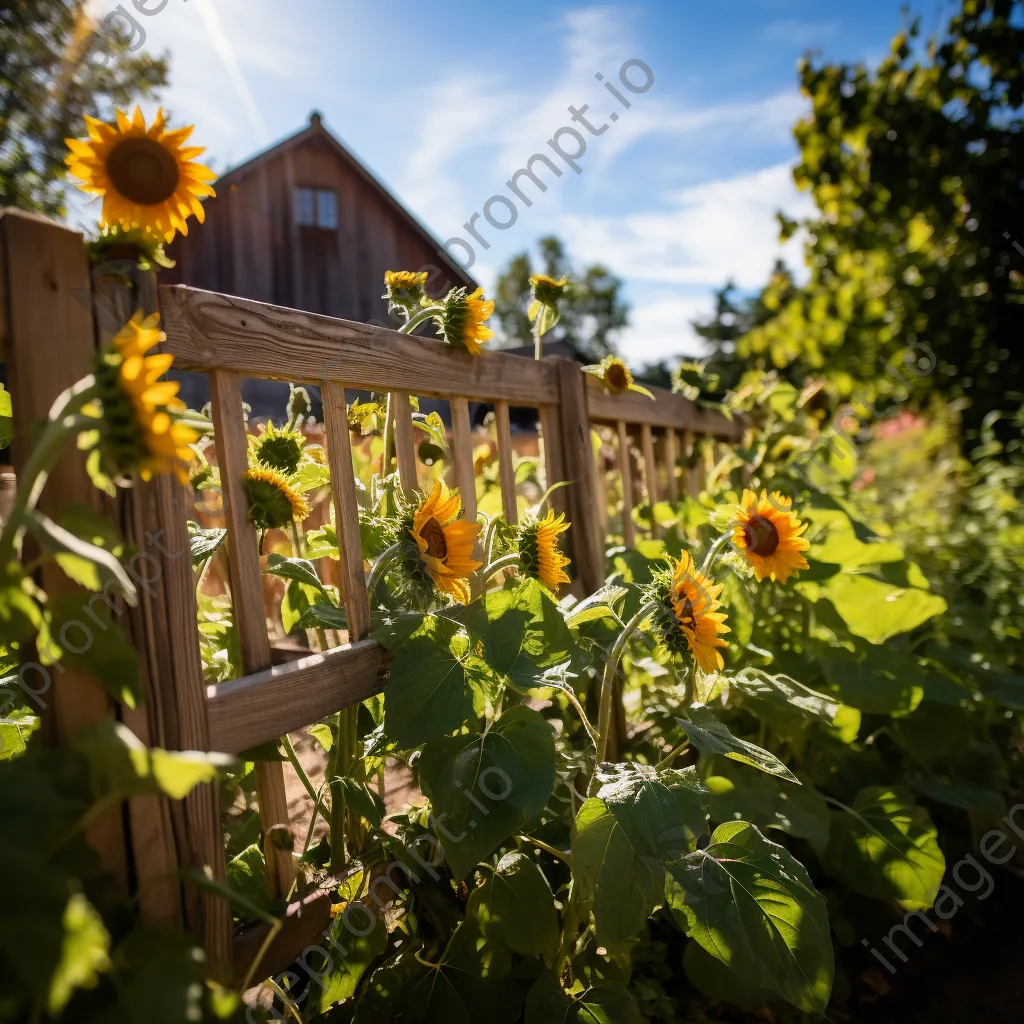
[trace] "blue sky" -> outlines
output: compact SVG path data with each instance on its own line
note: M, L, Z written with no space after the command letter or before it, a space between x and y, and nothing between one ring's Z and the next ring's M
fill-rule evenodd
M221 171L306 124L310 110L321 110L326 124L441 240L468 235L462 225L536 152L570 119L567 106L589 104L591 122L609 130L588 140L579 175L568 169L505 231L486 229L490 250L479 248L472 271L486 287L507 258L547 232L561 235L578 263L600 260L625 279L633 319L619 346L632 364L700 349L688 321L711 310L711 291L729 276L749 290L762 284L779 250L774 212L781 207L794 216L808 210L807 198L796 193L789 174L796 155L790 128L806 107L796 84L796 63L807 48L819 49L828 59L878 61L901 24L901 0L657 0L616 4L439 0L421 5L322 0L169 0L137 0L137 6L158 12L138 19L146 34L146 49L171 53L171 84L162 98L176 122L191 122L212 166ZM648 64L655 83L625 111L594 77L599 72L617 85L620 66L632 58ZM930 31L952 5L915 4ZM785 252L792 263L801 260L798 241ZM99 0L94 9L102 15L117 3Z

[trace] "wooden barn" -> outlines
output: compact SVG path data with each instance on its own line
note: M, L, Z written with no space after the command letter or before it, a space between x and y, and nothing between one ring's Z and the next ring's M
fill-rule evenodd
M387 305L382 299L384 271L391 269L427 270L432 274L427 289L437 295L458 284L476 288L476 282L452 260L427 230L323 124L320 115L314 112L305 128L224 174L214 185L217 195L205 202L206 223L175 239L167 251L177 266L160 274L162 282L183 284L355 321L387 324ZM252 381L244 391L254 417L281 416L287 386ZM206 402L205 381L183 373L183 398L196 407Z

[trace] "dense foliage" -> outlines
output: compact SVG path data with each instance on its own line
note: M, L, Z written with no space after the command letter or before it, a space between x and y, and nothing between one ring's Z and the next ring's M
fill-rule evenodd
M761 295L749 305L723 292L715 318L699 328L712 341L726 343L742 364L758 360L798 383L825 370L844 390L870 398L888 393L884 369L912 345L934 354L934 373L917 389L917 398L931 391L971 400L963 415L969 433L977 431L990 409L1016 409L1024 370L1018 340L1024 330L1023 184L1020 169L1024 155L1024 63L1024 6L1017 0L964 0L939 38L924 41L916 20L893 40L891 51L878 67L804 61L800 74L802 87L812 111L794 130L802 158L795 172L797 185L811 194L817 211L803 224L783 220L783 239L800 227L807 233L806 261L810 279L800 287L779 267Z

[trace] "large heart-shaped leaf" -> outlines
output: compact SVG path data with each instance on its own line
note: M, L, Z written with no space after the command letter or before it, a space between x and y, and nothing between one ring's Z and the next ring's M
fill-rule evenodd
M429 797L441 847L454 878L463 879L477 862L488 856L506 839L544 809L555 782L555 752L552 728L537 711L521 706L506 712L486 734L461 735L432 741L425 746L419 762L419 777L424 793Z
M918 707L924 695L925 672L920 668L915 660L889 648L861 645L854 653L843 649L835 649L821 656L819 660L829 684L835 688L844 702L867 713L904 715Z
M552 974L544 974L536 981L527 996L525 1020L527 1024L641 1024L644 1019L633 997L624 986L612 984L598 984L567 993Z
M808 720L818 720L835 729L843 742L853 742L856 738L861 719L860 712L781 673L772 674L762 670L749 668L728 677L729 684L742 703L784 735L791 736L804 728Z
M774 998L774 993L750 983L748 979L705 950L698 942L689 941L683 954L683 967L688 980L696 989L715 1003L727 1003L747 1011L753 1010Z
M902 789L878 786L861 789L851 807L833 813L831 839L824 858L826 869L861 894L881 899L893 899L906 909L926 909L932 906L945 871L945 860L937 842L937 832L927 812L915 804L910 793Z
M597 942L612 949L634 936L662 899L665 863L695 848L698 836L706 833L706 794L693 768L658 775L641 765L621 765L621 777L599 789L598 796L588 799L578 812L572 839L573 871L580 888L578 896L593 913Z
M474 715L473 693L467 681L462 661L469 642L456 623L440 616L430 615L424 617L408 640L396 650L385 695L385 734L401 749L408 749L458 729Z
M942 597L925 590L914 588L900 588L865 575L842 573L821 586L821 594L829 600L852 633L878 645L891 637L914 629L933 617L946 611L947 603Z
M681 918L694 941L754 985L773 991L804 1011L823 1013L828 1002L833 978L834 965L825 900L814 888L804 867L784 848L766 839L751 823L733 822L717 827L707 848L694 852L670 866L666 890L667 905Z
M751 822L761 829L776 828L796 837L806 839L818 849L824 849L829 840L830 812L824 797L808 783L797 787L766 774L752 772L726 759L716 759L712 773L703 780L711 795L711 817L716 822L739 820Z
M313 563L305 559L285 557L278 553L272 553L268 556L266 568L262 571L266 575L271 575L290 580L312 587L327 597L326 592Z
M689 719L676 719L677 724L684 730L693 746L703 753L723 755L784 779L799 784L799 780L782 761L769 751L733 735L727 727L717 719L706 705L693 703L688 710Z
M433 964L415 957L415 950L403 953L372 973L364 995L358 1001L355 1024L380 1024L391 1021L412 1024L432 1024L441 1020L447 1024L478 1024L481 1020L494 1024L512 1024L520 1018L523 1002L522 989L508 976L507 964L488 963L486 947L480 951L467 951L463 926L457 930L439 963Z
M123 724L105 719L76 735L74 747L88 760L93 789L96 796L112 800L147 794L163 794L177 800L183 799L195 786L216 780L219 770L236 764L235 760L227 755L210 752L188 751L179 752L147 747Z
M466 911L466 919L475 921L483 936L503 943L514 952L529 956L542 957L550 963L557 950L559 941L558 918L550 888L540 869L524 855L513 852L505 855L482 885L473 890Z
M483 658L494 672L509 678L513 684L525 688L545 685L541 678L545 670L570 660L576 652L576 645L560 608L536 579L526 579L509 583L502 589L489 592L482 601L470 605L461 617L471 635L483 641Z
M388 931L384 921L376 917L366 905L359 903L349 903L345 914L356 915L347 919L341 915L332 921L330 942L320 940L320 946L327 954L326 958L320 952L310 952L304 962L308 969L316 972L318 984L311 986L312 997L309 1009L323 1012L343 1000L351 998L368 966L385 951L388 943Z

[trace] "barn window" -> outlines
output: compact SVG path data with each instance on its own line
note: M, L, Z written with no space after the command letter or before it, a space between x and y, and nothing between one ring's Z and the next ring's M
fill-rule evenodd
M299 187L294 190L294 210L295 222L298 226L313 227L328 230L336 230L338 226L337 196L333 190Z
M316 224L320 229L334 230L338 228L337 199L334 191L321 189L316 192Z
M295 223L299 226L312 226L316 223L315 208L315 193L313 189L307 188L295 188L294 193L294 211Z

